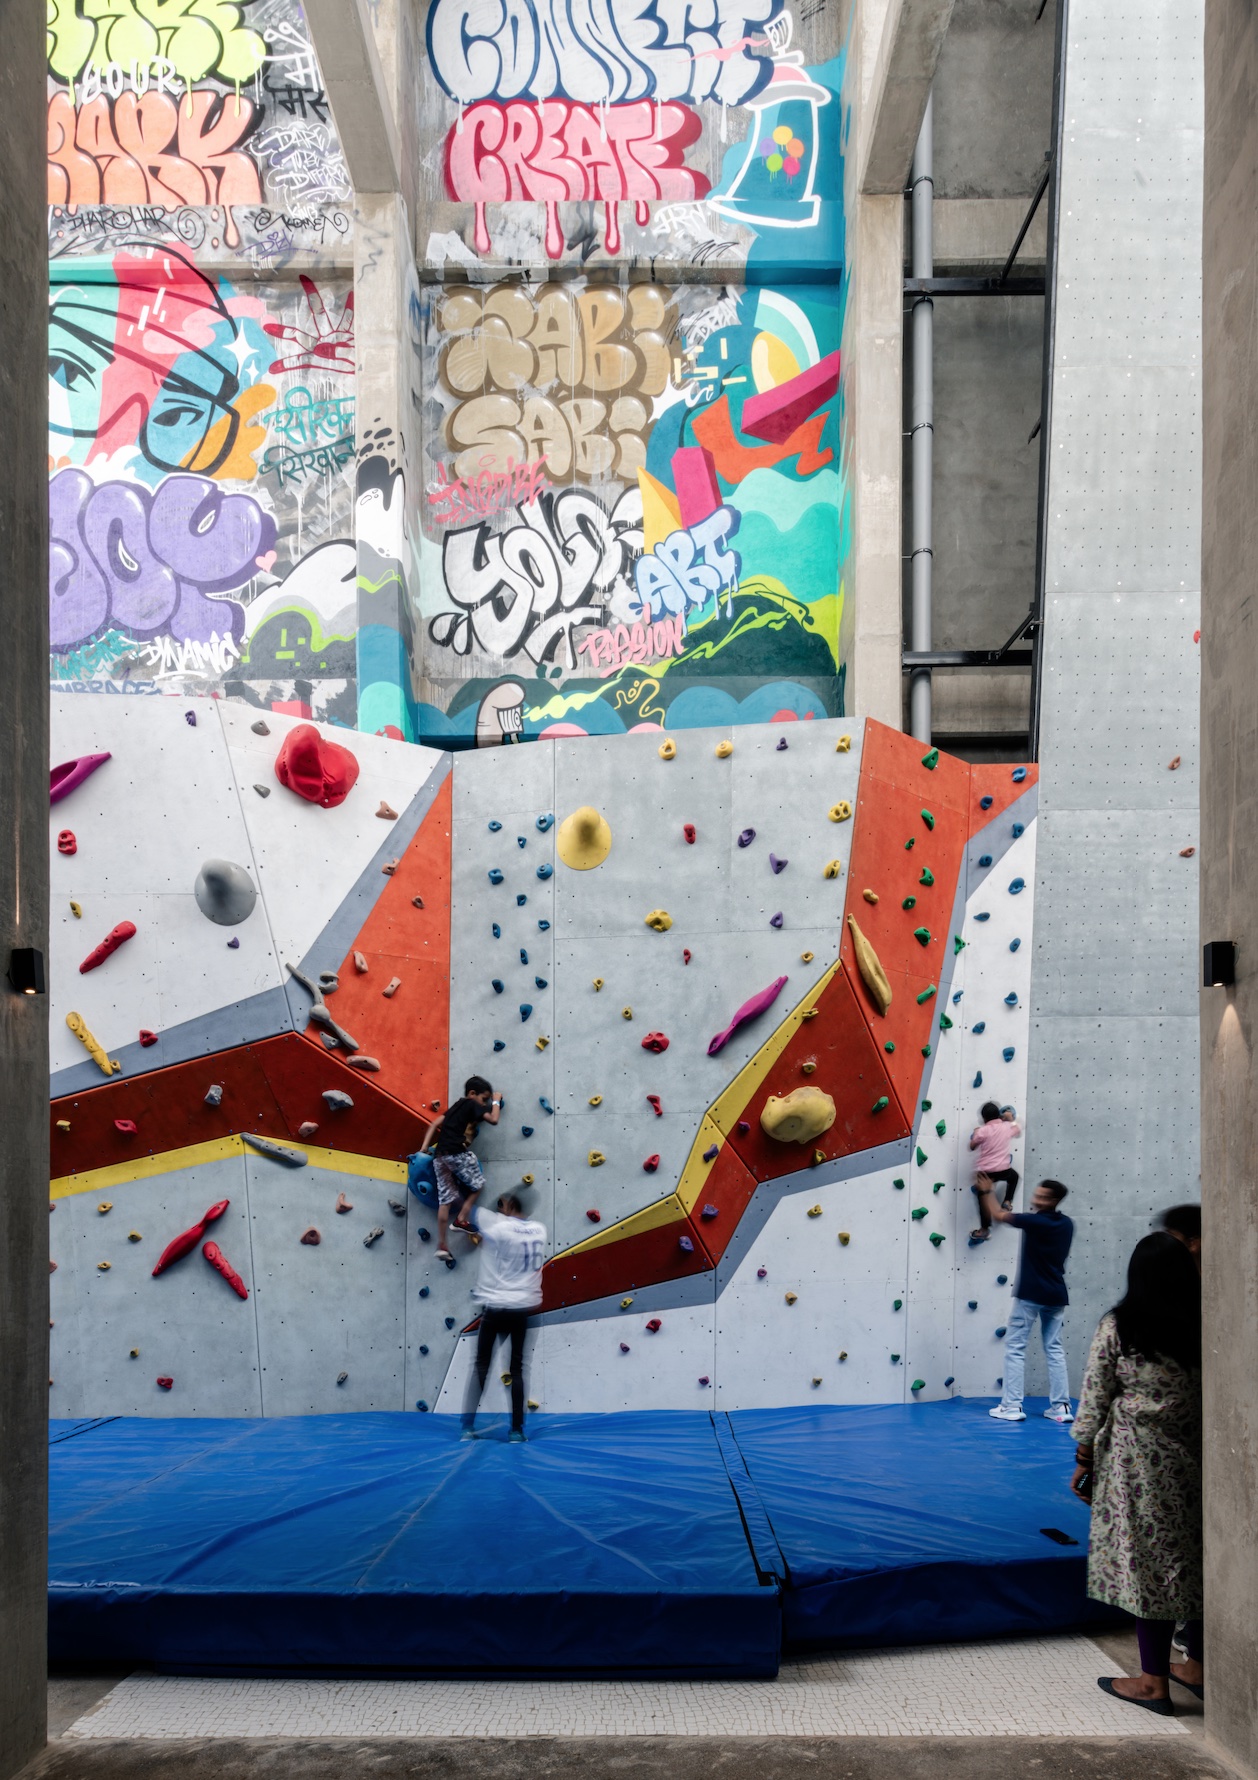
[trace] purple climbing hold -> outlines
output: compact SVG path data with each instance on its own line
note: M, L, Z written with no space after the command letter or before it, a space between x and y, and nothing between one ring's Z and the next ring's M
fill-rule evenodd
M239 949L240 941L238 937L234 937L226 943L229 949Z
M709 1163L715 1160L719 1152L719 1146L714 1142L703 1154L703 1159L705 1163Z
M698 1380L699 1386L705 1388L710 1386L710 1377L707 1375L701 1375Z
M701 1212L701 1217L706 1220L715 1219L718 1215L718 1208L714 1205L709 1203L705 1203Z
M789 862L786 858L779 859L772 851L769 857L769 861L772 871L777 874L784 870Z
M197 722L196 714L194 710L189 710L184 713L186 723L191 727L197 727Z
M782 929L784 917L783 913L779 911L770 918L769 925L776 929Z
M626 1353L630 1352L630 1345L626 1343L622 1342L619 1345L621 1353Z
M756 832L753 827L742 830L738 837L737 843L740 848L746 848L755 838Z
M710 1056L716 1055L742 1026L750 1022L768 1009L777 998L788 979L785 975L778 978L744 1003L737 1011L728 1026L710 1040L707 1051Z
M778 739L776 746L776 751L787 751L788 747L788 742L784 736Z
M692 1253L694 1249L694 1244L689 1236L683 1235L679 1239L679 1246L685 1253Z
M72 792L112 756L109 752L80 756L50 769L50 805L55 804Z
M767 1268L762 1266L757 1269L757 1279L763 1279L767 1277Z

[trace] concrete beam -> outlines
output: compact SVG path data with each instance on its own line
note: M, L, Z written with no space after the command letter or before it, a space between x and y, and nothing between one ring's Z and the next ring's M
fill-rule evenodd
M305 0L305 11L352 184L357 194L395 192L402 190L398 128L390 85L373 32L368 0Z
M943 41L951 18L954 0L887 0L871 78L865 94L858 181L860 191L870 194L901 193L907 184L912 158Z

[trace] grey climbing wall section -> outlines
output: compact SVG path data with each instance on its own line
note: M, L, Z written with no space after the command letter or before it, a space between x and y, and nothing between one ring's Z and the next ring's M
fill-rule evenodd
M1069 1271L1073 1302L1067 1333L1074 1389L1096 1318L1121 1293L1126 1257L1159 1208L1199 1197L1197 940L1198 696L1200 445L1200 204L1203 140L1202 6L1199 0L1071 0L1067 33L1048 487L1036 940L1033 955L1028 1169L1032 1177L1055 1176L1070 1185L1078 1235ZM1123 276L1114 277L1114 243L1121 244Z

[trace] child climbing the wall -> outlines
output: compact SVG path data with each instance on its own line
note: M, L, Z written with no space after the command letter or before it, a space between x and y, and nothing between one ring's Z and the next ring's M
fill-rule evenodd
M471 1146L480 1123L498 1124L502 1102L501 1096L494 1097L491 1083L477 1074L466 1080L463 1097L430 1123L420 1149L433 1149L438 1193L438 1259L452 1266L454 1259L447 1245L451 1206L456 1207L455 1226L468 1230L467 1212L486 1185L480 1163Z
M530 1318L542 1301L542 1270L547 1239L546 1226L526 1216L521 1198L514 1192L500 1197L497 1212L487 1212L473 1207L468 1215L482 1239L476 1297L483 1306L473 1372L469 1378L463 1412L463 1439L477 1439L474 1423L495 1346L502 1340L509 1341L512 1420L509 1442L524 1442L526 1337Z
M980 1226L970 1232L970 1244L974 1244L990 1239L992 1222L989 1200L983 1195L979 1184L984 1177L993 1184L1003 1184L1003 1210L1010 1210L1020 1177L1019 1172L1012 1167L1012 1141L1022 1134L1012 1107L1002 1107L988 1100L980 1109L981 1122L971 1135L969 1148L977 1152L976 1171L977 1180L973 1190L978 1197Z

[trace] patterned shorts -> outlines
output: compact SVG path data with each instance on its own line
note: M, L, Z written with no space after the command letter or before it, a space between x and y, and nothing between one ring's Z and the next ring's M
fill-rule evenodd
M434 1166L440 1203L444 1205L461 1205L471 1196L482 1191L486 1185L477 1156L471 1150L448 1156L434 1156Z

